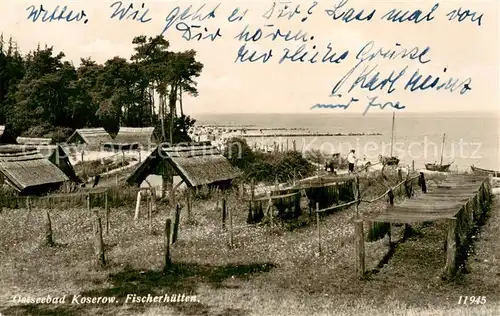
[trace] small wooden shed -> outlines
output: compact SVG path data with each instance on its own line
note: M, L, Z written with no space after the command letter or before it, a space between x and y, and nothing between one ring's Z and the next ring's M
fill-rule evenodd
M68 144L81 144L85 145L90 148L94 149L98 149L106 143L112 142L112 139L108 132L106 132L104 128L90 128L76 129L74 133L70 136L66 142Z
M230 186L233 179L240 175L240 171L229 162L217 149L208 142L201 143L189 143L177 145L172 147L162 146L158 146L126 181L131 185L139 186L150 174L164 175L178 175L189 188L197 188L205 185L226 188Z
M10 145L0 146L0 173L5 183L12 187L20 195L35 195L44 193L59 188L65 182L69 180L68 176L46 157L33 147Z

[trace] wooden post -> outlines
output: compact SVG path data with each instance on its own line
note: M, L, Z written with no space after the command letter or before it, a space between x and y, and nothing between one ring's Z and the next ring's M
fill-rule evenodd
M402 182L403 178L402 173L402 169L400 168L398 168L398 182Z
M415 171L415 162L416 161L412 160L412 171Z
M87 209L90 214L91 212L91 197L90 193L88 194L87 195ZM49 204L50 202L50 197L49 199Z
M102 234L102 229L101 220L97 212L96 210L94 218L94 241L95 245L96 261L97 265L103 268L106 264L105 260L104 245Z
M231 207L227 209L229 220L229 247L232 248L233 248L234 245L233 240L233 223Z
M293 140L292 143L293 147L293 151L296 151L296 140Z
M223 197L222 204L222 228L225 229L226 227L225 223L226 221L226 201L225 197Z
M451 278L455 275L456 269L456 257L457 253L456 244L456 238L457 234L456 229L457 229L456 224L456 219L454 218L447 219L448 225L447 241L446 256L446 261L445 272L447 277Z
M288 153L289 149L289 140L287 137L286 142L286 150Z
M106 230L106 234L109 234L109 214L108 197L108 193L109 192L105 191L105 197L104 195L105 201L105 212Z
M148 207L148 218L149 230L151 234L152 232L152 199L153 201L152 195L150 190L148 196L148 201L147 205Z
M191 218L192 204L192 193L190 188L188 186L187 190L186 194L187 194L186 198L187 210L187 214L188 222L191 222Z
M423 193L426 193L427 191L426 183L425 180L425 176L423 172L420 172L420 176L419 181L420 179L420 185Z
M364 237L363 224L363 220L359 218L355 220L355 232L356 246L355 244L356 250L356 268L358 275L360 278L364 276L365 270L365 258Z
M45 244L50 247L54 246L53 235L52 227L51 224L51 220L49 212L49 210L46 210L46 216L45 235Z
M181 209L179 204L177 204L175 212L174 222L173 225L172 244L176 242L178 238L179 225L180 221L180 213Z
M392 189L392 187L388 192L388 197L390 206L394 206L394 193Z
M352 185L353 194L354 198L354 201L358 201L359 199L359 189L357 181L358 181L358 178L356 177L353 182ZM354 204L355 208L356 217L359 217L359 202L357 202Z
M165 225L164 236L164 264L163 271L166 272L170 269L172 264L170 254L170 243L171 227L172 223L170 218L167 218Z
M255 196L255 182L253 178L251 180L251 189L250 187L251 191L251 198L252 204Z
M319 209L319 204L317 201L316 206L316 217L317 229L318 247L318 252L320 256L322 252L321 245L321 235L320 226Z
M139 216L140 210L140 203L142 195L140 189L137 193L136 209L135 210L134 221L137 221Z

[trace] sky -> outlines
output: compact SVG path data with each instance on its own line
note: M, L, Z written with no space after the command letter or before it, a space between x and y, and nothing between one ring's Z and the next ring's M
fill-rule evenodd
M464 1L458 0L442 2L432 14L432 21L394 23L381 18L392 9L407 11L422 10L422 18L428 14L436 2L424 0L420 1L323 1L312 7L313 1L301 1L288 4L293 10L299 4L301 13L290 19L276 17L284 4L277 4L269 20L263 16L273 7L273 1L224 1L215 11L215 17L201 22L190 18L181 20L188 25L200 25L214 32L219 28L222 36L215 40L189 41L182 38L183 33L175 29L177 21L164 34L174 51L197 50L197 58L205 65L202 74L197 80L199 96L195 98L186 96L183 103L186 113L309 113L348 114L363 113L371 102L370 112L392 111L393 104L406 113L456 111L499 111L499 91L498 68L499 48L498 1ZM46 44L66 53L66 58L78 65L80 57L89 57L101 63L115 56L129 57L133 52L132 37L139 35L155 36L161 33L172 10L179 5L180 13L192 6L189 12L194 13L204 4L199 12L205 17L219 2L179 1L152 1L143 3L151 21L144 23L134 20L120 20L111 16L118 4L111 7L114 1L91 0L79 1L41 1L37 3L22 1L2 1L0 8L3 12L0 27L5 37L13 36L23 53ZM440 77L439 83L446 83L451 78L456 78L460 84L470 77L469 90L465 93L431 89L411 92L403 88L417 70L422 76L420 83L430 74L430 82ZM27 20L30 5L39 8L40 3L49 12L64 4L76 12L85 11L87 22L79 21L68 22L63 20L47 22ZM235 38L247 25L252 31L262 27L264 35L274 32L279 28L281 33L307 34L307 42L263 39L246 43ZM286 50L296 51L302 44L310 57L316 51L320 52L317 63L279 62ZM345 4L336 10L337 16L350 10L366 18L372 10L376 10L371 20L344 22L340 19L335 20L325 12L340 2ZM235 62L240 48L244 43L249 50L261 55L272 49L273 55L267 62ZM422 53L427 46L429 51L421 56L421 62L408 56L391 59L380 56L377 51L404 50ZM482 14L480 26L469 17L460 22L456 19L450 21L447 14L459 8L468 9L478 17ZM382 89L368 83L378 71L378 81L395 77L405 70L393 85L394 92L388 94L389 83ZM355 56L374 56L373 60L364 60L347 78L335 97L330 96L333 88L359 61ZM328 44L338 57L348 50L347 56L336 63L322 63L321 59L328 51ZM315 104L345 105L353 98L359 100L350 104L349 108L311 109ZM230 23L227 19L236 7L240 13L249 10L241 20ZM376 68L363 78L363 72ZM348 91L356 80L359 84ZM363 49L372 40L373 46ZM125 7L132 2L122 1ZM138 7L144 2L133 2Z

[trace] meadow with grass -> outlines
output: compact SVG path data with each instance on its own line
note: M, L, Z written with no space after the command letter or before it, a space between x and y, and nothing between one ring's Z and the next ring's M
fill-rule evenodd
M306 211L296 220L300 225L277 221L273 227L265 224L247 224L248 202L236 189L225 198L232 215L232 247L228 228L221 225L221 197L214 194L194 199L189 217L186 211L185 196L178 196L181 210L178 240L170 246L172 265L164 272L164 232L166 219L173 217L173 209L165 202L157 200L150 221L143 205L138 220L134 220L135 205L132 194L119 204L119 189L109 203L109 230L103 232L106 265L102 267L95 265L93 216L82 199L82 206L52 203L50 213L54 245L46 246L46 210L42 205L29 209L5 209L0 213L1 237L0 313L10 315L367 315L497 315L500 310L500 272L498 267L500 216L498 199L494 200L487 223L480 229L468 260L467 272L453 281L443 281L441 277L446 257L443 245L446 233L445 223L440 221L412 226L412 234L399 244L388 262L382 261L387 252L387 236L377 241L366 243L366 265L370 269L365 278L360 280L356 274L353 218L355 214L353 206L320 218L321 252L319 252L315 219ZM382 194L388 187L398 182L396 173L386 170L384 175L378 173L359 181L361 194L369 198ZM17 297L66 297L65 304L16 304L12 301ZM183 296L195 298L188 302L157 302L133 303L129 297ZM384 199L372 204L360 204L359 211L364 213L381 212L388 202ZM458 304L461 296L485 296L485 303ZM73 303L75 295L80 300L86 298L107 298L105 303ZM91 208L105 218L102 201L95 200ZM392 234L393 241L402 237L403 227L395 227ZM404 194L396 194L396 203L404 198Z

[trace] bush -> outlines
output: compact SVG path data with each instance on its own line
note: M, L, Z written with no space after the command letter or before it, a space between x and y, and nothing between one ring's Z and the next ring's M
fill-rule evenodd
M311 175L315 168L298 152L294 151L270 153L253 152L244 139L236 138L231 138L226 143L224 155L233 165L241 169L244 175L244 181L249 181L252 179L259 182L273 183L277 179L281 182L291 181L295 175L297 179Z

